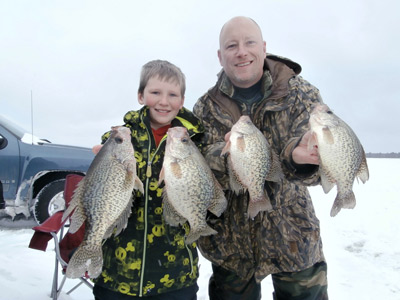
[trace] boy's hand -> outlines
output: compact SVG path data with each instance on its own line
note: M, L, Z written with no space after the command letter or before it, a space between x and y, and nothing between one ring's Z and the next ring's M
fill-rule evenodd
M92 151L96 156L100 150L103 146L104 145L96 145L92 147Z

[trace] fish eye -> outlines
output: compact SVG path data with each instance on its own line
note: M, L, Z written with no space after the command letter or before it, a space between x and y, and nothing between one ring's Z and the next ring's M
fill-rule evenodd
M123 139L119 137L117 137L114 139L117 144L122 144L123 143Z

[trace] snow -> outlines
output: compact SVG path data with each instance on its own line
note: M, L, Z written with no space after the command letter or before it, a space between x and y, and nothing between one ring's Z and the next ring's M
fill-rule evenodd
M316 211L321 223L321 229L325 254L328 264L328 288L330 299L388 299L400 299L400 189L399 185L400 179L400 159L368 159L370 175L370 180L365 184L355 182L354 189L357 201L357 205L354 210L343 210L334 218L328 216L336 194L335 188L327 196L322 192L322 187L318 186L310 189ZM54 267L54 252L51 244L46 252L29 249L28 245L33 232L30 228L29 223L23 220L17 222L26 228L17 225L11 226L4 226L4 219L0 228L0 299L49 299ZM208 279L211 274L210 263L201 257L200 262L200 273L198 299L203 300L208 299L207 290ZM83 285L69 295L62 293L60 299L65 300L80 300L93 299L91 290ZM272 293L273 289L270 277L266 277L262 283L262 291L263 299L272 299ZM78 281L68 279L64 291Z

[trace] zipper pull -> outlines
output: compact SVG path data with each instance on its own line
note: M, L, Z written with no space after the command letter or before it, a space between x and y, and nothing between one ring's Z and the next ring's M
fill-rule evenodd
M152 174L151 167L151 162L149 162L147 166L146 173L146 177L149 178L150 178Z

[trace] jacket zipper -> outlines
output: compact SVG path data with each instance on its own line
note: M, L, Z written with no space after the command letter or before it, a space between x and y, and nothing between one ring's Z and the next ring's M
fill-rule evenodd
M152 175L151 165L156 153L158 152L160 146L165 139L165 137L162 137L164 138L160 141L159 145L154 153L155 154L150 157L149 155L149 158L147 162L146 173L146 183L145 196L144 219L144 226L143 249L142 264L141 269L140 282L139 297L143 297L143 289L144 275L146 258L147 240L148 222L147 218L148 214L148 198L149 184L149 180ZM151 152L151 140L149 139L148 153L150 154ZM149 137L151 136L146 126L146 130Z

